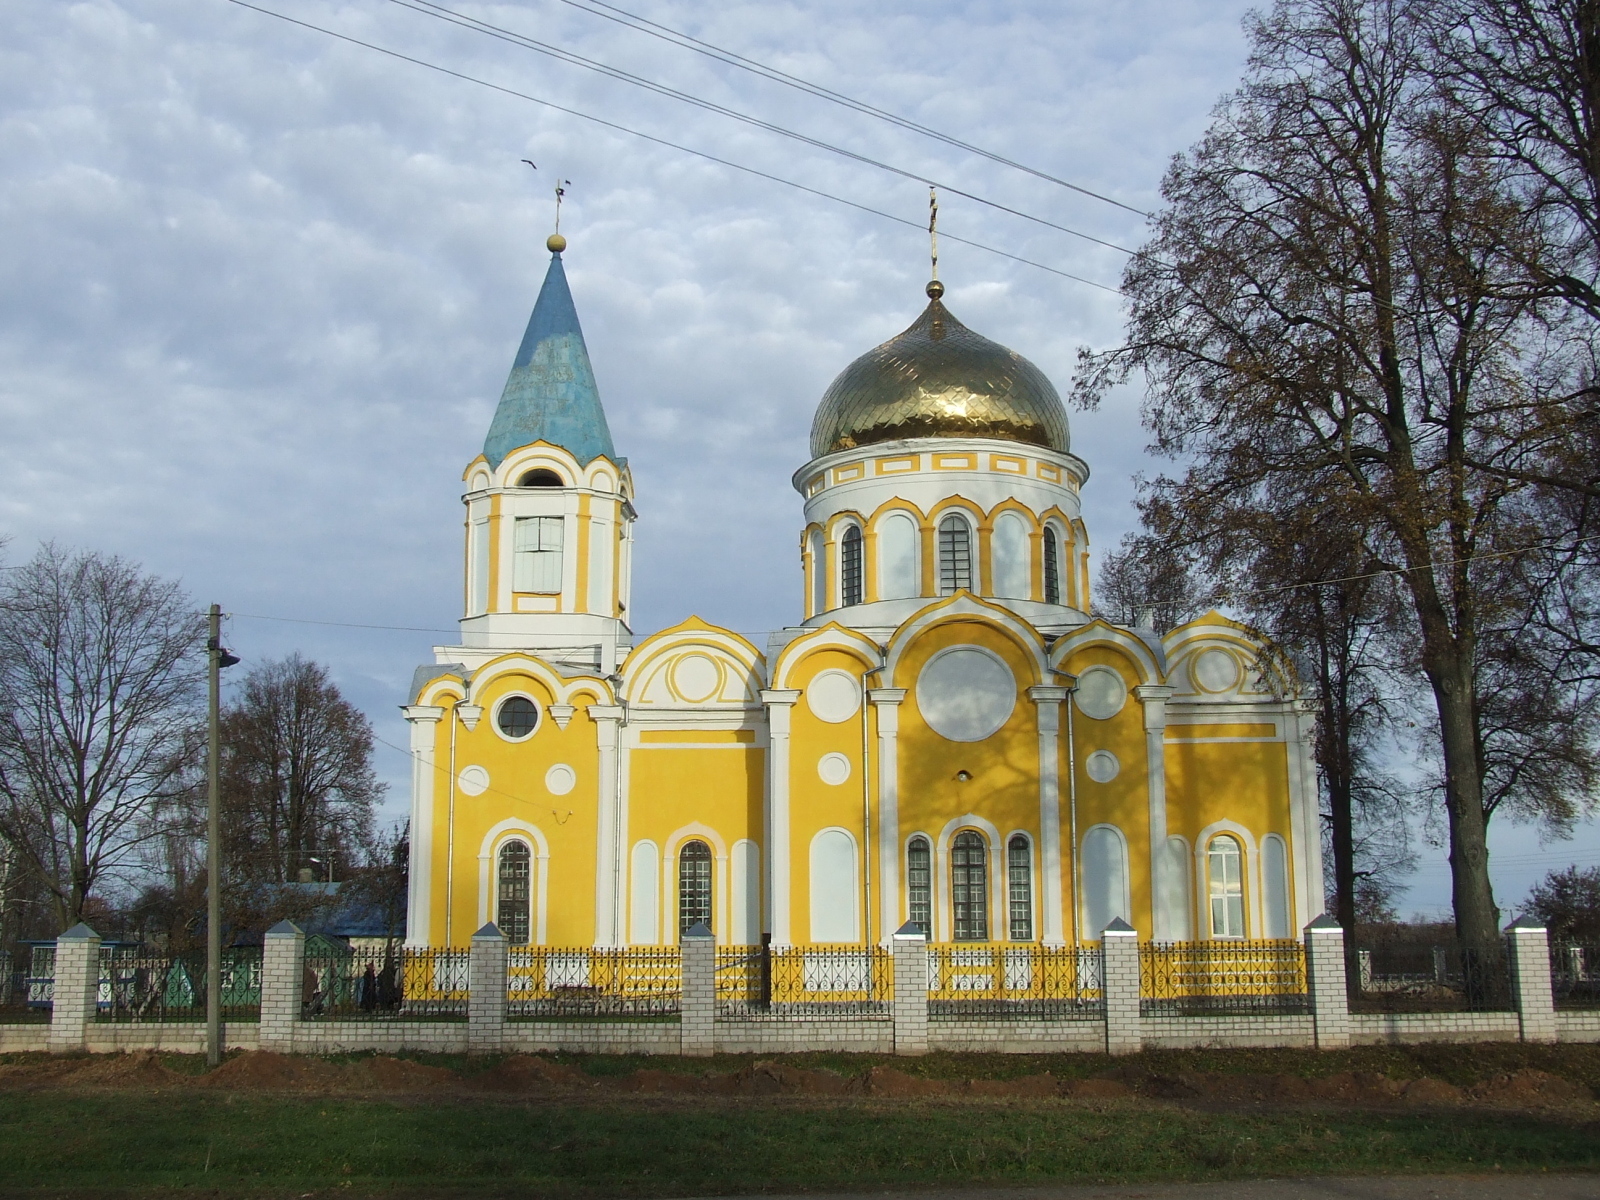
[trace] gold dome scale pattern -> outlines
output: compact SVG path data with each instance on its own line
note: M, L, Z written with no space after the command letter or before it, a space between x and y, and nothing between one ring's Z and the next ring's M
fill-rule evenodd
M940 298L944 288L936 282L928 286L930 302L917 321L900 334L858 358L828 388L814 416L810 442L812 458L869 444L912 438L987 438L1036 445L1062 452L1069 451L1068 421L1057 391L1042 372L1024 357L968 329L946 310Z

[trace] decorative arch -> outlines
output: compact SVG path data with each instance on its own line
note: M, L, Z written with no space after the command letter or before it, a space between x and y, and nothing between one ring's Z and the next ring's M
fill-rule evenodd
M700 840L710 845L713 857L713 895L712 906L714 930L718 944L728 944L729 934L729 848L724 838L711 827L697 821L680 827L664 839L662 844L661 897L661 931L664 944L673 944L677 941L678 899L678 861L683 844L692 840Z
M984 839L989 861L988 898L991 935L994 929L994 915L1003 912L1001 882L1002 873L993 869L997 851L1003 853L998 827L985 818L970 812L946 821L934 840L933 885L933 915L937 941L950 942L954 935L952 901L950 893L951 844L958 833L971 829Z
M1256 840L1248 828L1236 821L1224 818L1207 825L1197 835L1193 848L1195 861L1193 875L1196 892L1197 934L1203 927L1207 940L1210 936L1210 917L1208 887L1209 873L1206 858L1211 840L1218 835L1231 835L1240 843L1243 854L1242 882L1244 890L1245 938L1256 936L1262 925L1259 850Z
M1112 625L1097 617L1073 632L1062 637L1052 647L1049 658L1052 669L1066 673L1065 663L1079 651L1094 646L1107 646L1117 649L1131 663L1138 677L1135 685L1157 684L1166 682L1162 667L1148 645L1131 631Z
M841 826L828 826L816 831L810 840L808 855L809 940L814 943L852 943L860 940L862 925L860 883L862 867L857 839L851 831Z
M1091 908L1094 898L1094 888L1089 885L1085 850L1092 836L1098 835L1112 843L1116 856L1116 866L1120 874L1120 887L1112 887L1108 880L1106 890L1113 894L1109 896L1112 908L1120 903L1121 911L1108 916L1121 916L1131 924L1132 909L1131 896L1131 865L1126 835L1122 829L1114 824L1102 822L1090 826L1083 831L1074 856L1079 858L1078 875L1080 896L1078 902L1079 908L1080 939L1098 941L1104 928L1094 928L1100 918L1108 914L1094 912Z
M879 667L878 645L865 635L835 622L830 623L807 632L796 638L781 650L773 666L771 686L776 689L788 689L796 686L795 679L801 663L811 654L823 650L840 650L858 659L864 673Z
M499 850L505 841L518 837L530 842L533 853L533 900L534 908L531 935L532 944L545 945L547 938L549 847L547 838L538 826L520 818L507 818L492 826L481 840L478 855L478 916L476 927L480 928L492 919L493 909L491 898Z
M907 501L891 499L878 507L871 515L865 535L863 547L867 569L867 596L870 602L885 599L904 599L924 594L923 577L924 544L929 538L927 519L918 507ZM902 585L892 590L908 592L906 596L885 596L891 574L884 557L891 552L888 535L892 525L907 525L909 532L909 564L899 560L895 565L895 575L904 574Z
M679 625L657 633L641 642L622 664L620 694L631 703L676 705L663 678L675 658L697 651L723 665L716 693L703 703L739 707L757 704L764 674L765 658L751 642L733 631L712 625L693 615Z
M941 625L980 619L985 626L1001 634L1013 643L1029 663L1032 671L1031 677L1023 683L1024 687L1043 682L1049 676L1050 668L1042 639L1036 630L1005 607L969 594L959 594L932 602L901 625L892 638L885 654L882 675L884 687L909 686L895 681L896 672L908 649L924 634Z

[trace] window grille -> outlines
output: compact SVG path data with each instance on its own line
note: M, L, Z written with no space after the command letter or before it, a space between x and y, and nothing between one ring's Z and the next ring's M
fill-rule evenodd
M862 536L859 527L851 526L844 534L842 542L841 603L844 607L862 603Z
M981 835L969 830L958 834L953 842L951 859L954 936L956 941L988 941L987 898L987 872L986 849Z
M1211 841L1208 848L1208 868L1212 934L1213 938L1244 938L1244 917L1240 846L1233 837L1219 836Z
M522 738L531 734L538 725L538 709L532 701L522 696L512 696L503 701L496 712L496 721L502 733L509 738Z
M970 531L966 522L959 516L951 515L943 519L939 526L939 551L940 595L950 595L959 590L973 590Z
M560 593L562 586L562 561L564 534L564 522L562 517L517 518L515 523L514 564L514 590L519 592Z
M1032 893L1031 882L1031 849L1026 837L1017 834L1008 843L1009 939L1014 942L1027 942L1033 939Z
M693 840L684 844L679 853L679 932L681 936L696 924L703 922L710 928L712 919L712 857L710 847L703 841Z
M1054 529L1047 525L1044 531L1043 554L1044 599L1047 604L1061 604L1059 545Z
M499 852L498 873L498 898L496 923L511 945L526 945L530 939L531 855L528 845L519 839L506 842Z
M925 838L918 836L910 840L907 852L908 916L910 921L919 925L925 933L931 933L931 860L929 843Z

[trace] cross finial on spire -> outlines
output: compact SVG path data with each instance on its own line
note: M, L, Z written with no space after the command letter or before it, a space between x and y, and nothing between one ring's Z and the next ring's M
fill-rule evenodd
M938 281L938 261L937 222L938 210L936 188L930 185L929 222L931 269L931 280Z

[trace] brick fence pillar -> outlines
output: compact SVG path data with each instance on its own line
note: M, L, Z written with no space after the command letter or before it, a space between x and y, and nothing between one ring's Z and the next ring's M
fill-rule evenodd
M1345 931L1331 915L1323 914L1312 920L1304 929L1308 995L1312 1012L1315 1044L1318 1049L1343 1049L1351 1045L1351 1025L1345 969Z
M1136 930L1120 918L1115 918L1102 933L1101 987L1105 1011L1106 1051L1113 1055L1136 1053L1142 1049L1142 1037L1140 1007L1141 987L1138 936Z
M295 1031L303 1011L305 951L305 933L291 921L282 920L265 932L263 944L259 1037L260 1049L283 1053L293 1053Z
M80 923L58 936L56 941L51 1022L48 1043L51 1053L80 1051L86 1048L87 1025L95 1018L99 988L99 966L100 936L86 924Z
M471 938L468 969L468 1054L498 1053L504 1048L507 999L508 943L505 935L491 921L478 930Z
M1554 1006L1548 935L1546 929L1536 919L1524 916L1511 923L1506 929L1513 989L1522 1040L1526 1042L1553 1042L1557 1040L1557 1020Z
M715 940L711 929L703 922L698 922L684 933L681 944L681 978L680 1053L686 1056L711 1056L714 1052L715 986Z
M894 1052L898 1055L920 1055L928 1052L928 1008L929 968L927 938L920 925L907 921L892 937L893 973L893 1032Z

